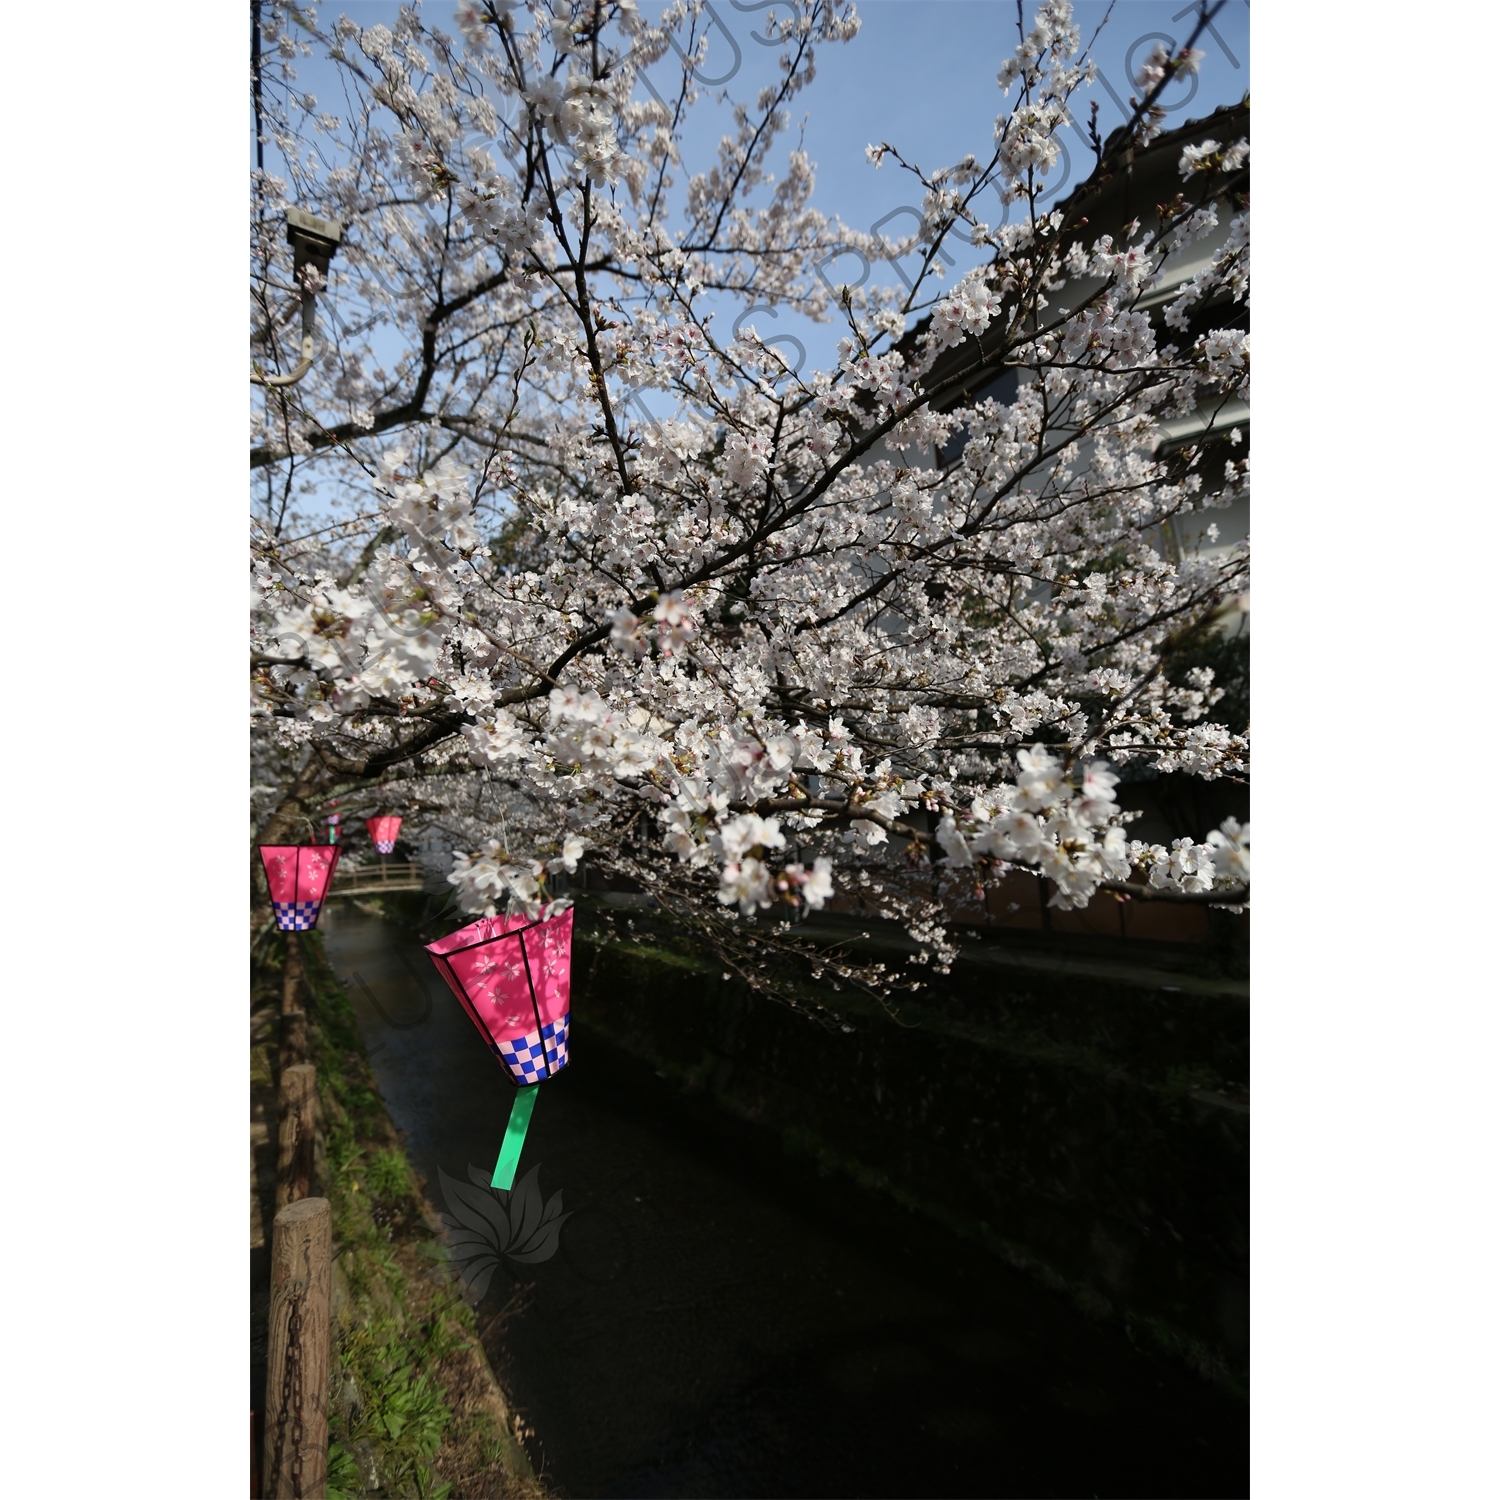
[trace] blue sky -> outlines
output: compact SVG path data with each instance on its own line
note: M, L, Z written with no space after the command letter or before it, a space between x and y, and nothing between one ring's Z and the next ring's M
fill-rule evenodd
M999 63L1017 45L1016 6L1003 0L861 0L861 34L850 44L822 46L817 56L817 79L794 103L793 130L807 114L806 146L818 170L818 203L863 229L901 202L905 195L889 163L878 172L865 161L865 145L885 139L928 168L982 151L991 144L994 120L1003 102L995 81ZM1119 0L1095 51L1106 79L1086 94L1100 100L1101 129L1105 133L1124 122L1132 69L1139 66L1158 36L1183 43L1193 22L1182 0ZM1244 0L1231 0L1215 27L1225 46L1206 36L1199 44L1205 54L1199 80L1172 88L1163 98L1172 126L1240 98L1249 87L1249 7ZM735 99L748 99L768 77L777 51L753 41L760 17L737 10L735 0L716 0L715 13L734 35L742 61L724 89ZM711 156L721 128L709 127L706 100L684 145L690 163ZM714 29L702 75L720 78L734 66L734 51ZM1085 40L1104 17L1108 5L1092 0L1074 7ZM1081 142L1069 131L1074 174L1058 179L1063 190L1087 176L1088 162ZM665 60L651 72L668 75Z
M878 171L865 158L866 145L887 141L927 170L988 150L996 117L1004 103L995 81L999 65L1019 41L1016 5L1006 0L860 0L861 31L853 42L819 49L816 81L793 102L791 138L805 128L805 146L816 167L815 205L864 231L905 204L921 203L914 180L888 160ZM1080 111L1086 117L1090 97L1100 99L1100 132L1106 135L1126 119L1131 77L1158 39L1184 43L1194 21L1188 0L1118 0L1094 52L1105 78L1086 93ZM1249 4L1232 0L1213 24L1218 38L1205 34L1198 44L1204 55L1199 78L1164 94L1169 128L1241 98L1249 87ZM777 51L753 40L769 7L742 0L713 0L715 14L733 37L733 45L715 28L700 73L704 80L732 75L719 91L734 100L752 101L758 87L770 80ZM689 170L709 166L720 135L733 127L728 108L702 100L681 147ZM832 363L840 329L782 315L777 321L760 314L753 321L764 338L793 328L808 348L808 368ZM1092 157L1074 131L1063 137L1071 160L1052 179L1062 195L1088 175ZM1075 5L1075 17L1086 42L1110 8L1098 0ZM852 256L827 268L831 280L856 280L860 263ZM910 233L916 221L900 212L880 231L894 239ZM954 276L974 264L954 246ZM665 59L652 70L665 86L672 72ZM896 283L895 271L882 265L871 278ZM997 200L990 223L1002 222L1003 209ZM1022 10L1028 28L1035 4L1026 3Z

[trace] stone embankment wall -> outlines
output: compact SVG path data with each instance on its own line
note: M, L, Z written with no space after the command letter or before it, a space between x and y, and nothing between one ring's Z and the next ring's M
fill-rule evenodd
M1247 1377L1249 1322L1249 1005L1247 984L1106 958L1085 959L991 943L892 1013L846 992L821 994L829 1013L812 1017L762 997L655 938L601 943L583 923L575 952L575 1025L580 1052L591 1031L777 1137L786 1149L882 1191L1070 1293L1086 1313L1123 1317L1132 1333L1191 1359L1204 1372L1240 1386Z

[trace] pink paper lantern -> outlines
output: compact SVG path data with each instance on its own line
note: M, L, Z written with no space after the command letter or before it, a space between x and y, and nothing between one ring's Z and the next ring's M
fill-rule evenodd
M278 928L285 931L301 931L315 929L322 904L328 891L341 850L339 844L327 845L259 846L269 887Z
M366 819L367 829L377 851L383 855L388 855L394 851L396 841L403 819L399 816L379 816Z
M483 918L427 946L427 950L462 1005L518 1086L532 1085L567 1066L570 1010L571 947L574 914L571 908L550 920L534 921L524 916Z

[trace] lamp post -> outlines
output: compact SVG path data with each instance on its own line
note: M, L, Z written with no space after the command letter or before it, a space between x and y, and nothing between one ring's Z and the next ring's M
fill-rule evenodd
M295 281L301 294L302 339L299 364L284 375L266 375L252 364L251 382L273 388L287 387L300 381L312 367L315 353L316 295L307 273L310 268L325 284L332 258L341 243L342 229L339 224L290 206L285 213L287 237L293 248Z

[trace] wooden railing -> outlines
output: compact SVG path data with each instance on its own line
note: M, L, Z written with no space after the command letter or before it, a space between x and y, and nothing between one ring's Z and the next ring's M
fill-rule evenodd
M426 873L421 865L413 863L382 860L365 864L355 864L341 861L335 872L329 897L354 896L400 891L421 891Z

